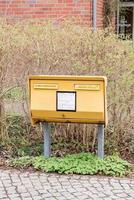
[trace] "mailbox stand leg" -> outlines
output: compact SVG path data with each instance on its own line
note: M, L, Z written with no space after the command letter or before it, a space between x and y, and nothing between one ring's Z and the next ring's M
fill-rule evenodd
M43 123L43 127L44 137L44 156L49 157L51 156L51 129L50 131L51 128L49 124L47 123Z
M98 156L103 159L104 157L104 125L100 124L98 126Z

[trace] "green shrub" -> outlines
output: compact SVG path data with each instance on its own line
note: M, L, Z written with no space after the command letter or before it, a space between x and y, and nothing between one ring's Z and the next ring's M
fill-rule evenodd
M31 166L35 169L41 170L47 172L53 172L69 174L84 174L93 175L97 174L115 176L120 176L120 177L124 176L133 169L132 168L131 166L128 162L121 159L117 156L108 156L103 160L97 157L96 155L87 153L82 153L80 154L76 154L68 155L62 158L50 157L52 158L47 158L43 156L35 157L21 157L17 159L11 161L12 165L13 166L18 167L22 167L22 168Z

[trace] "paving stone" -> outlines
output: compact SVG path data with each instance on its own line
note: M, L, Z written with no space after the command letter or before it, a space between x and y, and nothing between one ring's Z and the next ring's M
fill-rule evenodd
M89 199L89 196L87 195L83 195L76 197L80 200L84 200Z
M129 184L130 182L130 180L128 179L120 179L119 181L120 183L124 183Z
M0 200L78 200L94 200L92 199L99 200L134 200L134 179L129 179L113 178L97 177L74 175L64 175L52 174L23 172L8 170L0 170Z
M123 192L123 190L119 189L120 190L116 189L115 189L111 191L114 193L112 194L119 194Z
M15 193L17 194L9 194L8 197L12 200L14 200L14 198L18 198L19 196L19 194Z
M21 200L21 197L17 197L13 199L14 200ZM10 199L12 200L11 198ZM4 200L5 200L5 199L4 198Z
M27 190L24 186L20 186L15 189L20 193L26 193L27 191Z
M134 198L132 197L127 197L129 198L125 198L125 200L134 200Z
M8 198L7 197L7 195L5 194L0 194L0 199Z
M122 192L123 193L120 193L116 194L116 197L123 198L127 198L129 196L127 194Z
M40 196L35 196L31 198L33 198L33 200L41 200L43 198Z
M28 192L32 195L30 196L35 196L39 194L40 193L35 190L30 190L32 189L28 190Z
M67 200L67 198L63 196L59 196L58 198L54 197L58 200Z
M22 197L22 200L34 200L30 197Z
M129 184L124 183L126 184L121 184L124 189L127 190L131 189Z
M115 189L122 189L122 185L119 183L112 183L112 187Z
M134 200L134 189L133 192L129 193L127 191L127 193L131 198L132 196Z
M21 197L31 197L30 193L26 192L27 193L21 193Z
M0 198L2 200L10 200L12 199L6 198Z
M82 187L78 187L78 189L76 186L76 190L80 192L88 191L87 190L87 188Z
M47 198L49 197L50 199L52 196L52 194L48 193L46 193L42 195L42 197Z
M71 193L76 192L76 189L74 188L67 188L67 191Z

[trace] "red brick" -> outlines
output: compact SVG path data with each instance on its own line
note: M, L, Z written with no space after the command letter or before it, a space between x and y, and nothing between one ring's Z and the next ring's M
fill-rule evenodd
M42 0L37 0L32 2L32 0L11 0L13 1L0 0L0 17L4 16L5 18L5 12L7 15L7 17L12 19L17 17L18 15L18 19L35 18L54 19L61 18L62 20L71 17L77 17L80 24L92 26L93 22L92 21L92 11L93 3L92 5L93 0ZM98 0L97 3L97 26L99 27L103 27L103 17L104 19L103 12L104 0Z

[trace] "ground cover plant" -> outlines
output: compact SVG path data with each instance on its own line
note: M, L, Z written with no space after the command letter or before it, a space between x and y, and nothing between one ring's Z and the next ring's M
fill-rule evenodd
M11 161L11 165L15 167L23 168L27 168L31 166L35 169L44 171L45 172L53 172L69 174L84 174L93 175L98 174L102 175L119 176L121 177L126 175L132 171L132 167L128 162L123 160L116 155L114 156L108 156L104 158L104 160L100 158L93 154L87 153L79 153L81 154L76 154L68 155L64 157L60 158L53 157L49 158L43 157L45 156L31 157L27 156L14 159Z
M118 151L122 156L132 160L134 153L134 95L133 91L134 85L134 47L133 42L126 40L121 40L113 33L107 30L98 30L95 34L89 27L81 27L70 22L65 22L60 25L56 25L50 22L43 21L31 22L21 22L14 24L7 24L1 20L0 25L0 155L7 157L14 156L40 155L43 150L43 136L40 125L37 127L32 127L29 118L28 100L27 81L27 77L32 74L51 74L58 75L62 74L71 75L105 75L108 79L108 86L107 90L108 100L108 114L109 122L105 136L105 153L110 154ZM88 152L96 152L96 126L76 124L51 124L52 132L52 150L53 155L60 156L70 153L74 153L83 151Z

